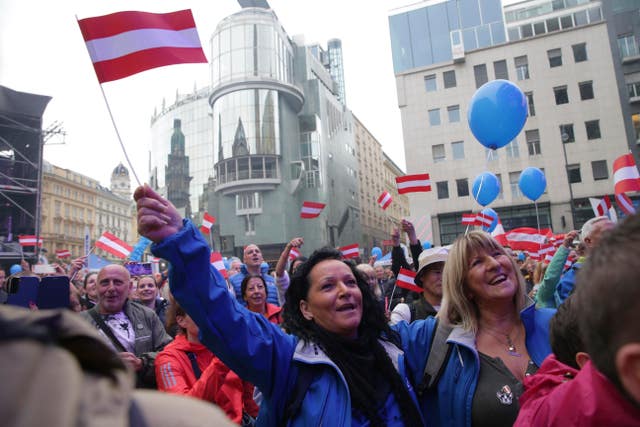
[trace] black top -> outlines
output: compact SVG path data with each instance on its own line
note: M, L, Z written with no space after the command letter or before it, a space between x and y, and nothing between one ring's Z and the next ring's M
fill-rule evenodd
M523 392L523 384L513 375L500 358L494 358L479 352L480 362L480 371L472 405L472 426L512 426L516 419L519 411L519 405L518 401ZM536 372L538 368L530 359L525 376Z

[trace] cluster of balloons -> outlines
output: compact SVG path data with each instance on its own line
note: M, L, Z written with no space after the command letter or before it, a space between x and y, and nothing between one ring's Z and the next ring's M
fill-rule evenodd
M483 146L494 150L509 144L521 131L526 121L528 113L527 98L517 85L507 80L498 79L489 82L481 86L472 97L467 116L469 126L474 136ZM475 178L472 186L473 196L481 206L486 206L495 200L500 192L500 183L496 175L490 172L484 172ZM544 192L546 188L546 179L543 172L539 168L528 167L520 174L519 187L523 194L532 201L536 201ZM497 224L497 213L494 226L488 232L494 229Z

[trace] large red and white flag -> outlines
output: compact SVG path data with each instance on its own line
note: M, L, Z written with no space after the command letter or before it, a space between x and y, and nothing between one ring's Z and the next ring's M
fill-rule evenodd
M205 212L203 216L203 220L200 229L204 234L209 234L211 229L214 224L216 220L216 218L208 213L209 212Z
M127 258L130 254L133 249L134 248L114 235L108 232L104 232L96 242L95 246L119 258Z
M502 225L500 220L498 220L498 223L495 228L491 233L491 236L499 243L503 246L507 246L508 244L505 231L503 225Z
M43 239L41 238L37 239L35 235L19 235L18 237L20 246L25 247L35 246L39 246L41 247L43 243Z
M318 217L326 205L322 203L308 201L304 201L301 210L300 217L307 219L314 218Z
M512 249L517 250L526 251L530 253L536 253L542 245L546 243L547 239L546 234L547 230L538 231L537 229L526 227L520 227L512 230L506 233L506 237L507 243Z
M421 293L425 290L415 284L416 272L408 269L401 268L396 278L396 285L401 288L410 290L416 292Z
M383 191L380 195L377 200L377 202L382 209L385 211L392 202L392 198L390 194L386 191Z
M416 174L414 175L407 175L399 177L396 177L396 181L398 192L399 194L403 194L415 192L427 192L431 191L431 183L429 174Z
M58 249L60 250L56 250L55 253L57 258L66 258L71 257L71 254L70 250L66 249Z
M617 214L610 201L609 197L606 195L601 199L589 198L590 203L594 212L595 216L605 216L609 217L612 221L617 222Z
M627 215L632 215L636 213L636 210L631 200L627 195L623 193L618 193L620 194L616 194L616 202L619 208Z
M619 157L614 161L613 166L614 178L615 194L630 192L640 191L640 175L637 168L635 160L632 154L626 154Z
M302 255L300 253L294 246L290 251L289 254L289 258L288 256L289 261L293 261L296 258Z
M168 65L186 63L207 63L192 14L190 9L167 13L152 13L136 11L127 11L82 19L78 22L97 76L100 83L121 79L143 71Z
M471 213L469 214L463 214L462 217L462 225L472 226L476 225L476 214Z
M220 252L212 252L210 256L210 263L222 274L225 279L228 278L228 274L221 254Z
M344 246L340 248L339 249L345 259L353 258L357 258L359 255L359 245L356 243L350 245Z

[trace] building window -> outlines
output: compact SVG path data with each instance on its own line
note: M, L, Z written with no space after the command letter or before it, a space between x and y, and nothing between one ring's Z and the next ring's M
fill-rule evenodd
M437 90L436 79L436 75L429 75L424 77L425 88L427 92L433 92Z
M601 138L600 126L599 125L599 120L591 120L593 121L589 121L585 122L585 126L588 140L598 139Z
M552 49L547 51L548 59L550 68L552 68L562 66L562 53L560 48L555 48L557 49Z
M245 217L244 215L245 221L245 235L255 235L255 215L246 215Z
M429 122L431 126L437 126L441 124L440 115L440 110L439 108L437 109L433 109L428 111L429 118Z
M572 165L567 165L567 169L568 179L570 184L575 183L580 183L581 179L580 164L570 164Z
M573 124L562 124L564 125L560 125L560 133L561 139L563 143L571 143L575 142L575 138Z
M640 82L635 82L633 83L628 83L627 85L629 97L630 98L640 97Z
M629 33L628 35L620 36L618 38L618 44L620 55L622 59L629 57L638 56L638 51L634 35Z
M581 44L572 45L573 54L575 63L583 62L588 60L586 48L586 43L579 43Z
M593 99L594 97L593 85L592 81L586 81L584 82L580 82L579 85L581 100L586 100Z
M539 131L540 130L537 129L525 131L525 133L527 144L529 156L537 155L541 154Z
M554 92L556 105L560 105L569 103L568 95L567 86L560 86L558 87L554 87L553 90Z
M525 95L527 97L528 107L528 115L531 117L535 116L535 106L534 101L533 92L526 92Z
M437 163L445 161L446 159L445 149L444 144L438 144L432 146L432 156L434 163Z
M515 57L514 62L516 70L517 80L525 80L530 78L528 64L528 59L526 55L523 56Z
M508 159L509 158L519 158L519 145L517 139L515 139L505 146L505 147Z
M521 172L522 171L518 171L516 172L510 172L509 174L509 178L510 188L512 196L513 199L522 198L522 194L519 187L519 179Z
M560 27L559 21L557 17L552 17L554 18L547 19L546 22L546 27L548 32L559 31Z
M634 113L636 114L632 114L631 119L634 126L636 142L636 144L640 144L640 113Z
M488 77L486 64L482 64L474 66L474 72L476 87L477 88L481 87L484 84L488 82Z
M452 123L460 122L460 109L459 105L455 105L451 106L448 106L447 109L449 122Z
M499 193L497 199L501 200L504 198L504 194L502 180L502 175L498 173L495 173L496 177L499 183L499 187L500 187Z
M506 60L501 60L497 61L494 61L493 65L494 65L495 80L496 79L502 79L507 80L509 79Z
M462 179L457 179L456 182L457 191L458 197L464 197L469 196L469 187L468 180L469 179L466 178Z
M449 70L451 71L447 71L443 72L444 89L445 88L452 88L457 86L455 70Z
M573 16L571 15L568 15L560 17L560 21L562 29L566 29L571 28L574 26L573 20Z
M593 180L605 180L609 178L607 164L607 160L600 160L591 162L593 175Z
M462 141L451 142L453 157L453 159L458 160L463 159L465 158L464 149L464 142Z
M436 183L437 189L437 195L438 199L449 199L448 181L441 181Z

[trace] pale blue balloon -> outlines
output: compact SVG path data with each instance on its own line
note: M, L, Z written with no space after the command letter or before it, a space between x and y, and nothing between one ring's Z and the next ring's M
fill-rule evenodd
M373 247L371 251L371 255L376 257L376 260L379 260L382 256L382 252L381 248L377 247Z
M485 206L491 203L500 194L500 183L496 175L490 172L484 172L476 177L473 182L472 190L473 196L480 205Z
M546 188L546 178L543 172L538 168L532 167L528 167L521 172L519 180L519 187L523 194L532 201L536 201L544 192Z
M471 99L467 114L468 124L473 134L482 145L491 149L495 149L505 146L515 138L521 131L526 121L528 113L528 106L526 97L520 88L510 81L498 79L484 84L477 90Z

